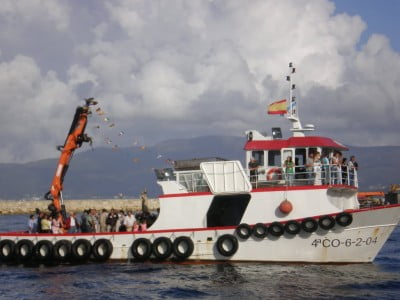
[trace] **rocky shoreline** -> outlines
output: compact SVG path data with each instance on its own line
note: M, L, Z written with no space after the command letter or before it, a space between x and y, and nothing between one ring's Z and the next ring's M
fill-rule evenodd
M142 199L77 199L75 200L64 200L67 212L72 211L77 212L81 212L86 209L93 208L99 210L104 208L108 210L112 208L119 210L121 209L125 211L127 210L138 211L142 209ZM51 202L47 200L0 200L0 214L6 215L23 214L33 214L37 208L46 212L48 206ZM158 199L148 199L147 207L150 211L159 208L159 203Z

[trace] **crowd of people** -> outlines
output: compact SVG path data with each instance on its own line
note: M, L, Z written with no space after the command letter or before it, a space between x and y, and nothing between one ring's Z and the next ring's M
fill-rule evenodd
M287 157L282 166L282 176L286 181L289 186L293 185L295 181L305 183L310 185L333 184L344 184L355 185L355 175L358 168L358 163L354 155L350 156L349 161L346 157L345 158L339 150L330 155L327 153L314 152L310 152L306 160L305 165L300 165L298 157L296 157L294 162L291 156ZM253 156L248 165L250 180L253 184L258 181L258 170L260 166Z
M70 212L65 220L63 218L59 213L55 215L41 211L37 209L35 214L30 215L28 222L28 233L52 233L57 234L61 233L94 232L122 232L145 231L155 220L158 214L140 211L135 214L131 211L124 212L123 210L118 211L114 209L109 210L103 209L100 212L95 209L84 210L79 217L73 212Z
M312 185L331 184L347 184L354 185L355 174L358 169L358 162L353 154L348 161L346 157L344 157L340 151L335 151L330 159L328 153L321 153L317 151L315 152L310 152L306 162L305 166L298 166L298 162L294 164L290 156L284 161L284 172L289 185L292 185L294 179L306 179L308 184Z

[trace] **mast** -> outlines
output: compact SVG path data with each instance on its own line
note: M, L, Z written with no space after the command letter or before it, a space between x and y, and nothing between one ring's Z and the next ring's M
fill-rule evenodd
M305 131L313 131L315 126L309 124L304 127L302 125L298 113L298 107L297 103L296 96L293 95L296 88L296 84L294 82L294 74L296 73L296 69L291 61L289 64L289 75L286 76L286 80L289 82L289 98L287 104L287 114L286 118L292 123L292 128L290 129L293 133L293 137L305 137Z

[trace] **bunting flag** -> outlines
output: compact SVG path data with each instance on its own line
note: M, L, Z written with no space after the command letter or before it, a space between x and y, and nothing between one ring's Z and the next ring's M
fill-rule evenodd
M268 114L280 114L280 115L288 113L287 112L287 103L286 99L284 99L272 103L268 105Z

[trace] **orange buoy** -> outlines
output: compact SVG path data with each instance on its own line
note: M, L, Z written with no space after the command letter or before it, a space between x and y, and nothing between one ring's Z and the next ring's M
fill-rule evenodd
M293 207L291 202L286 199L280 203L279 208L281 212L285 214L289 214L292 211Z

